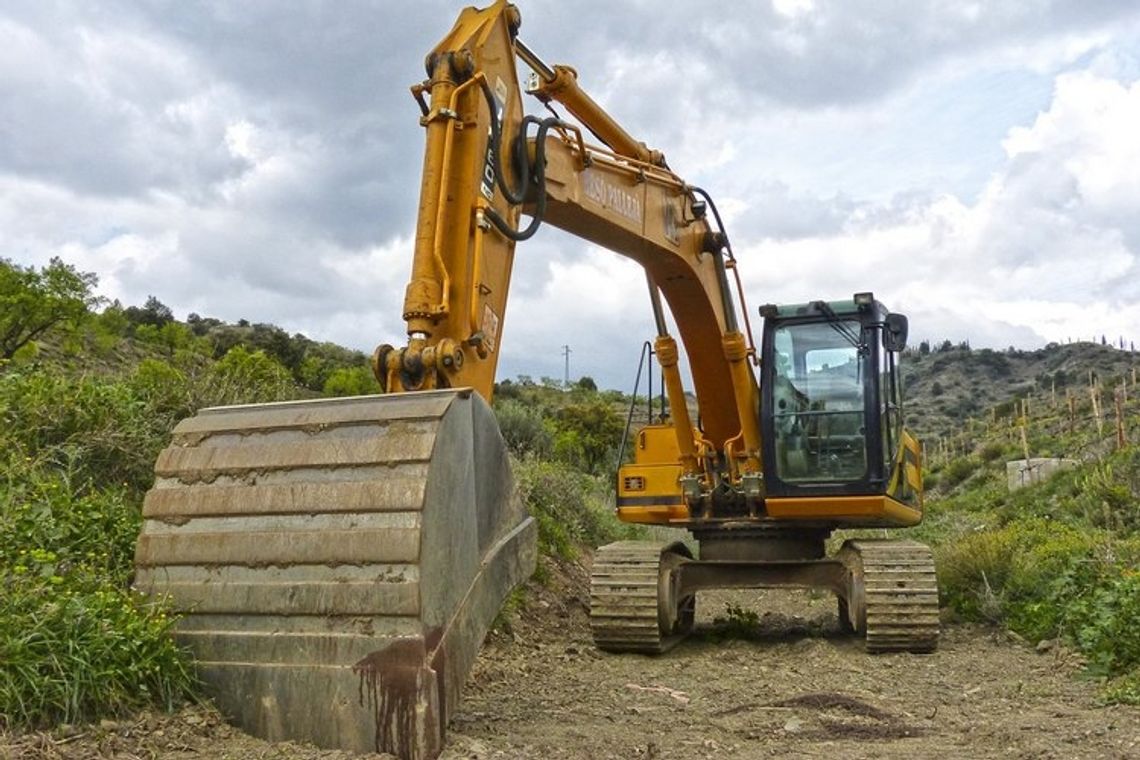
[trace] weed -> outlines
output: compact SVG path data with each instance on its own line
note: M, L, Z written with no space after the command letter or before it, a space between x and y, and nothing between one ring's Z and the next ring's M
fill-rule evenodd
M757 638L759 634L760 620L758 613L754 610L746 609L736 604L727 603L724 617L718 616L714 618L711 636L717 640L748 640Z

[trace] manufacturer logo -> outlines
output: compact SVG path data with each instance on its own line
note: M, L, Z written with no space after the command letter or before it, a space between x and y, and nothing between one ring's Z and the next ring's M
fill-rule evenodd
M610 182L598 172L591 170L586 170L583 174L583 187L585 196L591 200L604 207L612 210L621 216L640 224L643 218L643 211L640 199L626 190Z

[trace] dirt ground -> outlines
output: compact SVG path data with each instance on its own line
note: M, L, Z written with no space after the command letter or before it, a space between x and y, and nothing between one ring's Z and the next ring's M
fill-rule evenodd
M470 678L460 711L454 716L444 757L448 760L655 758L1140 758L1140 708L1097 706L1095 685L1079 678L1080 660L1058 647L1043 651L990 629L945 625L940 649L933 655L866 655L856 641L837 632L833 598L797 592L717 592L700 596L698 634L661 657L602 654L591 645L587 620L587 578L583 568L569 565L556 572L553 588L534 590L527 609L489 639ZM209 708L193 707L170 716L144 714L124 721L38 734L0 736L0 758L118 758L340 760L350 755L291 744L268 744L230 728ZM756 612L755 624L739 612L726 624L728 605Z

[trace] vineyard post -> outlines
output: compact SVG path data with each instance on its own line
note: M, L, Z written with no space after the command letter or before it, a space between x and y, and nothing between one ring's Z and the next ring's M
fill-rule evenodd
M1076 397L1072 395L1066 390L1067 401L1068 399L1069 417L1069 434L1075 434L1076 412Z
M1123 412L1123 393L1121 389L1117 389L1114 395L1116 417L1117 449L1122 449L1126 446L1126 442L1125 426Z
M1094 417L1096 424L1098 436L1103 436L1103 419L1101 413L1096 385L1092 385L1089 390L1092 403Z

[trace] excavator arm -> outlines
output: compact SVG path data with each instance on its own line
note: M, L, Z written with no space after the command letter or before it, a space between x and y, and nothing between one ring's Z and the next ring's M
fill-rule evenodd
M757 484L761 463L758 413L759 391L748 360L756 355L740 325L729 284L727 237L708 223L708 198L670 171L662 154L634 139L578 86L576 74L569 66L548 67L516 37L521 19L517 8L503 0L485 9L464 9L451 33L427 56L428 80L412 89L421 104L427 140L412 272L403 307L409 343L404 347L379 346L372 362L381 387L390 392L468 386L490 400L503 330L515 244L530 237L539 224L548 223L636 261L645 269L658 330L657 347L666 381L684 477L711 485L712 475L700 469L697 453L702 446L720 454L735 440L733 472ZM579 127L556 117L540 119L524 114L515 56L534 70L532 94L544 103L562 105L604 146L587 144ZM671 311L689 362L703 425L698 441L687 411L674 340L668 333L660 295ZM528 214L530 222L520 230L521 213Z

